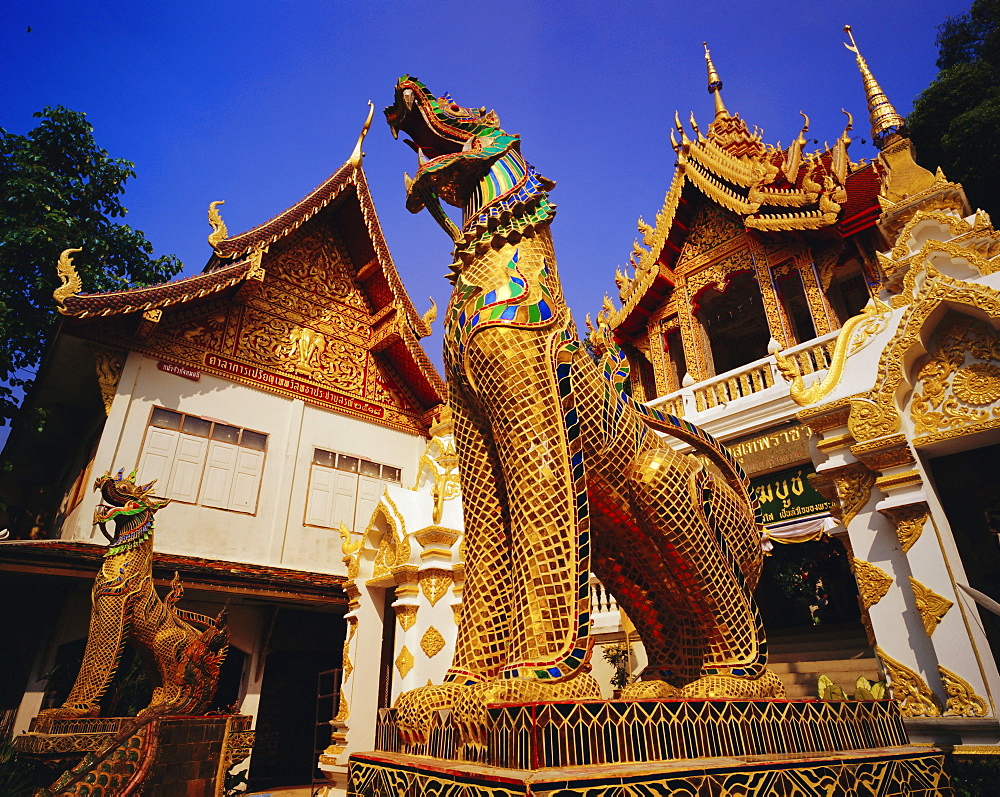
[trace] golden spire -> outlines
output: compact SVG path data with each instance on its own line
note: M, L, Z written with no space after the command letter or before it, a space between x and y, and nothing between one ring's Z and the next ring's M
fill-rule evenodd
M868 103L873 141L879 149L883 148L889 138L896 134L902 135L905 127L905 120L895 109L873 76L865 60L859 51L851 31L851 26L847 25L844 30L850 38L851 44L845 44L846 48L855 53L858 66L862 75Z
M717 119L721 116L728 116L728 112L723 103L721 95L721 90L723 83L712 61L707 42L703 42L708 75L708 91L714 95L715 107L715 118Z

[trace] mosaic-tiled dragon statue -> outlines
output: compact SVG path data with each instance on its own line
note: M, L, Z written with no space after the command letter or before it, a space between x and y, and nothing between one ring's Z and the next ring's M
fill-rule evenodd
M43 728L61 720L97 717L100 713L100 700L112 681L126 642L135 646L150 666L154 687L151 702L107 744L72 768L49 790L38 794L64 794L73 785L84 789L80 794L120 793L114 790L97 792L87 777L105 757L117 762L112 768L123 783L140 776L143 762L127 755L130 741L145 732L145 726L165 715L197 715L206 709L214 694L229 642L222 613L217 619L180 609L175 605L184 592L176 575L166 599L161 599L154 588L152 571L154 514L170 502L150 497L155 482L139 485L134 472L125 477L122 470L113 476L107 472L94 483L105 502L95 510L95 522L110 542L93 586L91 620L82 665L65 704L40 712L38 721ZM106 523L114 521L114 533L108 533Z
M453 293L445 318L445 360L460 466L465 524L466 578L455 656L444 684L404 692L396 703L403 734L417 742L432 710L452 707L467 742L475 745L485 703L600 697L590 674L590 570L610 589L639 630L650 662L642 678L625 696L766 697L784 694L778 678L766 669L765 637L752 596L761 569L760 529L745 475L723 447L693 425L638 404L627 393L627 366L605 327L601 330L604 355L600 365L581 346L558 279L549 225L556 211L546 193L554 186L521 157L519 138L502 130L496 112L460 107L447 95L437 98L417 79L405 75L396 83L394 103L384 111L393 133L406 132L421 161L414 179L406 178L408 210L427 209L454 240ZM673 451L652 429L688 442L713 464ZM461 227L448 218L440 200L463 210Z

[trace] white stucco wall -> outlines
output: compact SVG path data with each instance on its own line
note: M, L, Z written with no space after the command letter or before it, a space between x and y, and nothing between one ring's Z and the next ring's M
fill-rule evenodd
M427 442L423 437L383 427L208 374L195 381L158 370L156 360L133 352L128 357L94 462L92 476L124 467L127 473L138 465L152 409L158 406L268 434L261 485L255 514L207 507L175 500L157 515L156 549L162 552L331 573L344 572L338 531L307 526L303 523L312 457L316 447L342 452L401 468L403 484L413 484L418 460ZM104 543L99 530L92 525L94 499L85 497L69 516L60 535L65 539Z

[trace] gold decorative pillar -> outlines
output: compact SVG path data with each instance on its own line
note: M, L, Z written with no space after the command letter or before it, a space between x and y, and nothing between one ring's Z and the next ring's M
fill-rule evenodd
M804 291L809 307L817 337L827 334L833 330L829 308L812 259L807 250L796 256L795 261L803 286Z

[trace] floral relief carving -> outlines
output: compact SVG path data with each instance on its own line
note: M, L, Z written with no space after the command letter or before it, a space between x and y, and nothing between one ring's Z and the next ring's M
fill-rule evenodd
M920 366L909 412L918 438L932 437L939 439L964 433L975 427L989 427L1000 425L1000 406L994 406L1000 398L1000 334L987 322L961 315L953 314L946 318L932 339L931 350Z
M333 299L359 309L367 309L366 304L351 275L350 260L338 241L327 227L319 226L307 235L301 233L292 240L288 246L271 258L268 268L275 275L327 299Z

